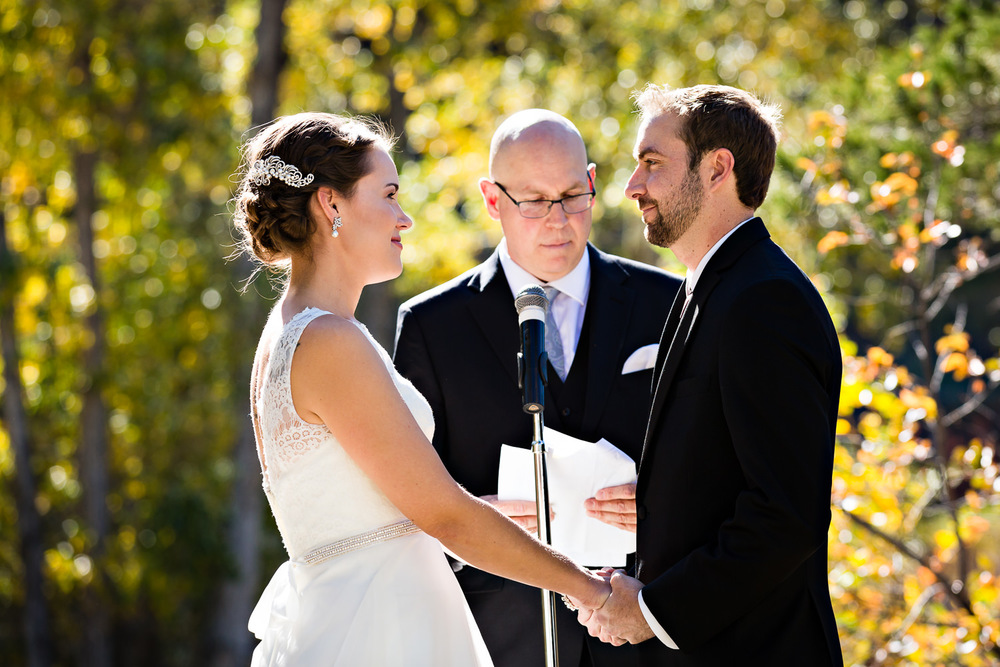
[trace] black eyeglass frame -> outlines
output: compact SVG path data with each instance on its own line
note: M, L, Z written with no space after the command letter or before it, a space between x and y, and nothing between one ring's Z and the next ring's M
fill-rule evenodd
M596 188L592 177L589 170L587 173L588 182L591 188L590 192L576 194L553 200L547 199L526 200L518 201L513 198L503 185L498 182L492 181L517 207L522 217L530 219L539 219L548 216L551 212L553 205L557 203L561 206L565 214L572 215L582 213L592 207L596 196ZM589 204L584 208L578 211L571 212L566 209L565 200L586 196L591 197ZM541 215L526 215L521 206L523 204L540 204L544 202L548 204L546 211Z

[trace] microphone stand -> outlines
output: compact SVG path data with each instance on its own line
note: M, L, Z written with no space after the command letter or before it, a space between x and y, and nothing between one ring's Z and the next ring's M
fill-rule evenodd
M550 506L548 496L547 458L543 435L544 389L547 384L547 357L544 346L545 315L550 305L541 286L531 285L522 289L515 299L515 304L521 329L521 350L518 354L518 382L522 390L523 410L533 416L533 434L532 449L534 465L537 529L537 535L540 542L550 546ZM546 663L546 667L558 667L558 642L555 615L555 592L542 589L543 633Z
M542 410L533 412L534 437L532 443L532 451L534 459L535 488L537 519L537 536L542 543L550 545L550 520L546 455L546 451L543 436L543 419ZM543 589L541 591L542 601L544 644L546 656L546 667L559 667L557 627L555 620L555 592Z

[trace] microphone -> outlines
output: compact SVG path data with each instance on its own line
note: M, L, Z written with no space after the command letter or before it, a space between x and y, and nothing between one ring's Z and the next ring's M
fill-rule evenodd
M518 355L518 382L522 392L523 410L528 413L540 413L544 411L544 388L547 384L547 355L545 351L545 321L549 303L544 291L539 285L528 285L520 290L514 301L520 327L520 351Z

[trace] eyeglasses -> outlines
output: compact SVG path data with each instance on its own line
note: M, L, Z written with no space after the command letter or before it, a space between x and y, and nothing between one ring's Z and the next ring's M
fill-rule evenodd
M588 182L591 188L591 192L575 195L571 195L555 200L542 199L519 201L515 200L501 184L494 181L495 185L517 206L520 213L523 217L533 219L546 217L554 204L559 203L566 214L575 214L584 212L592 206L596 192L592 177L588 171Z

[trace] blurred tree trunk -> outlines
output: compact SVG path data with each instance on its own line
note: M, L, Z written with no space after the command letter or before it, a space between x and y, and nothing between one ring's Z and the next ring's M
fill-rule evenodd
M0 345L4 369L3 416L9 436L15 467L15 490L20 553L24 569L25 611L23 619L28 667L46 667L51 664L51 640L48 614L43 593L43 548L40 516L35 505L36 487L30 464L31 448L19 369L20 361L16 343L14 301L16 286L14 261L7 248L4 211L0 208Z
M82 359L83 377L79 462L86 525L89 532L93 578L84 595L84 612L86 664L90 667L110 667L113 662L109 597L110 589L104 574L105 545L110 529L110 518L106 500L109 488L107 411L102 394L105 362L106 337L103 307L101 301L101 283L93 250L94 237L92 219L97 209L96 180L97 153L84 148L78 148L73 156L77 197L74 215L78 230L79 256L94 295L94 303L85 319L85 327L89 341Z
M258 591L260 528L262 508L260 470L252 424L245 411L233 454L235 474L230 499L230 519L227 541L232 553L235 571L234 576L222 585L214 624L215 644L212 660L213 667L231 667L248 664L254 644L253 636L248 632L247 623ZM251 126L255 128L273 119L277 105L279 81L286 59L283 47L285 28L282 16L287 0L262 0L259 24L255 32L258 51L257 59L249 83L249 94L252 104ZM242 324L239 329L246 352L246 362L238 375L238 395L246 398L256 336L263 326L265 311L259 299L251 297L243 300ZM244 279L251 274L253 267L246 257L235 263L237 273Z

